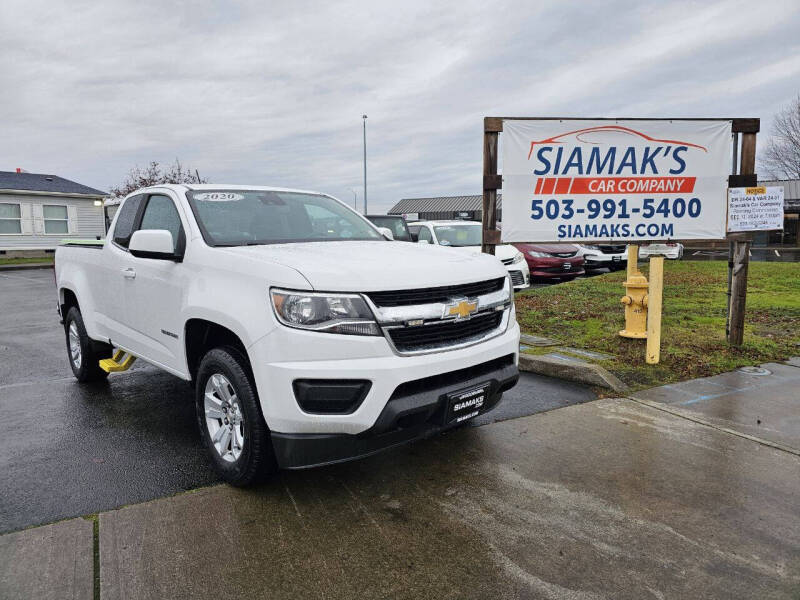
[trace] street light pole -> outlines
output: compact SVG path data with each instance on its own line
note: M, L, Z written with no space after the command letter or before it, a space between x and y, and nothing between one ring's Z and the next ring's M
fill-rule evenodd
M350 188L350 191L353 193L354 197L354 209L357 210L357 191L352 188Z
M364 215L368 214L367 211L367 166L366 143L366 124L367 114L362 115L363 125L363 172L364 181L363 179L364 195Z

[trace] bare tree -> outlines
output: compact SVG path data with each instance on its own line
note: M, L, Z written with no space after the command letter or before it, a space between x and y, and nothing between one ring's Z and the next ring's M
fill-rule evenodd
M185 183L190 184L207 183L206 179L200 177L197 171L183 166L176 157L173 164L163 168L158 162L152 160L146 168L135 167L130 170L122 184L117 187L113 187L109 190L114 196L123 197L140 188L166 183Z
M772 128L772 135L760 160L762 166L771 177L777 179L800 179L800 94L790 104L785 107L776 115Z

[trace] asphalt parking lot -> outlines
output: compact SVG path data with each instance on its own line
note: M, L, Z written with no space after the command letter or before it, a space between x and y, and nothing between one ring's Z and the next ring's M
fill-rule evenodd
M200 442L195 420L192 393L187 383L140 362L131 371L110 376L108 382L83 386L74 381L67 362L63 332L56 313L56 299L52 269L0 272L0 403L7 418L5 435L0 436L0 471L5 481L0 492L0 533L149 500L211 484L217 482ZM525 373L517 387L507 393L499 407L471 423L477 426L595 399L594 393L586 387Z

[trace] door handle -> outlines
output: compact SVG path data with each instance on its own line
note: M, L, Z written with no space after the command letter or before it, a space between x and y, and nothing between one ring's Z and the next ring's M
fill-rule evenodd
M130 268L127 268L122 270L123 275L125 278L134 279L136 276L136 272L134 268L128 267Z

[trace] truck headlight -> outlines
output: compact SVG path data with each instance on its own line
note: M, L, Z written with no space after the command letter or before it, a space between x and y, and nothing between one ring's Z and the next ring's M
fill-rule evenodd
M272 305L279 321L286 326L313 331L354 335L379 336L381 332L371 311L362 297L354 294L322 294L307 292L272 289L270 293Z

